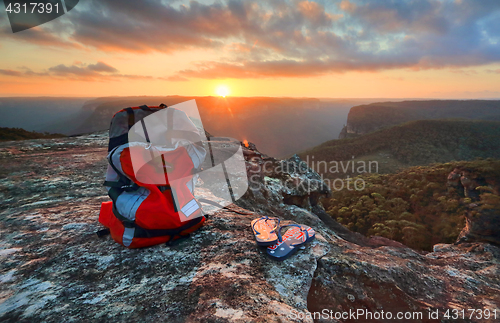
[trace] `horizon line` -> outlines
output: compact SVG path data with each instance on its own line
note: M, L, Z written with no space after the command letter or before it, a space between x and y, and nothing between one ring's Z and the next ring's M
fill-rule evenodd
M414 100L418 101L423 100L500 100L500 97L475 98L465 97L453 98L449 97L445 98L429 97L318 97L296 96L228 96L223 99L240 98L265 98L288 99L296 99L301 100L309 99L332 100ZM103 96L68 96L46 95L36 95L14 96L4 96L0 94L0 99L20 99L27 98L38 99L36 98L45 99L83 99L92 100L110 98L122 98L145 97L173 97L214 98L221 98L220 96L212 95L173 95L175 94L167 95L131 95L121 96L117 95Z

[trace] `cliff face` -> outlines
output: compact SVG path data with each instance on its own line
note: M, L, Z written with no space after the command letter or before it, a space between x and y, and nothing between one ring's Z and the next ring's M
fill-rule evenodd
M269 158L250 145L244 150L249 175L257 175L255 185L236 206L217 212L195 234L170 246L161 245L139 250L128 250L108 238L100 239L93 234L101 227L97 221L100 203L109 200L101 184L106 165L107 134L100 133L81 137L0 143L0 197L3 201L0 207L0 322L110 321L219 322L312 322L313 311L332 310L333 316L322 322L348 322L349 319L335 319L335 313L352 310L393 313L411 311L423 314L416 322L428 322L428 308L439 309L441 319L446 309L498 309L500 305L500 249L494 245L472 239L457 245L436 245L433 252L425 254L416 252L397 242L378 237L369 239L349 231L326 215L319 201L329 193L317 175L295 156L285 161ZM296 222L312 226L317 232L316 240L283 262L275 262L256 246L250 227L251 220L261 215L278 215L286 222ZM307 184L311 188L306 190L286 183ZM259 166L267 161L274 166L264 171ZM495 322L495 318L462 321ZM256 213L243 216L240 211ZM362 316L356 321L366 321Z
M430 101L414 101L392 102L385 102L356 106L350 109L346 125L339 135L339 139L347 138L351 135L360 135L372 132L379 129L415 120L436 119L447 119L451 118L485 120L500 120L500 101L464 100L466 101L454 100L434 100Z

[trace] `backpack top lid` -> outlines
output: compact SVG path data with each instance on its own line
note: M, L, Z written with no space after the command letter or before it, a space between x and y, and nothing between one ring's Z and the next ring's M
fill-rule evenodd
M128 132L132 127L135 123L140 121L144 118L156 112L167 108L166 104L161 104L158 106L153 106L149 107L145 105L137 107L131 107L123 109L114 114L110 124L109 133L109 137L108 152L114 149L116 147L128 143Z
M182 175L174 169L191 164L194 169L199 169L206 156L206 150L203 146L201 132L185 112L176 108L171 107L147 116L134 124L128 132L128 138L131 160L135 174L141 182L149 184L162 185L166 183L165 176L169 177L168 182L174 179L179 179L175 176ZM155 176L145 175L139 179L141 173L138 171L147 164L154 169L156 174L163 174L166 168L171 170L164 176ZM188 160L177 157L181 147L186 152L185 156ZM180 163L185 164L184 166L178 165ZM172 166L167 167L168 163Z
M132 126L128 131L128 139L129 143L144 143L159 148L163 148L172 150L183 145L189 145L195 143L199 143L203 140L201 132L185 112L174 107L170 107L156 112L141 119Z

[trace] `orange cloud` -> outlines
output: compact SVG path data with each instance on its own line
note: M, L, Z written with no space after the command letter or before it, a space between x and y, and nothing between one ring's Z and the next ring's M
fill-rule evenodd
M339 6L341 10L348 12L353 12L356 8L356 4L352 3L351 2L347 0L342 0Z
M326 12L324 7L316 2L310 1L302 1L298 3L298 11L311 22L315 23L315 24L324 26L329 25L334 21L342 17L342 15L333 15Z
M173 75L175 76L164 77L160 77L157 79L168 81L181 82L188 81L188 79L184 77L177 75Z

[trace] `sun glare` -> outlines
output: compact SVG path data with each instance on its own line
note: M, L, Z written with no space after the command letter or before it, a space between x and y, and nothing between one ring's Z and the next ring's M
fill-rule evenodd
M217 87L216 91L217 95L224 97L226 97L230 92L228 87L224 85L221 85Z

